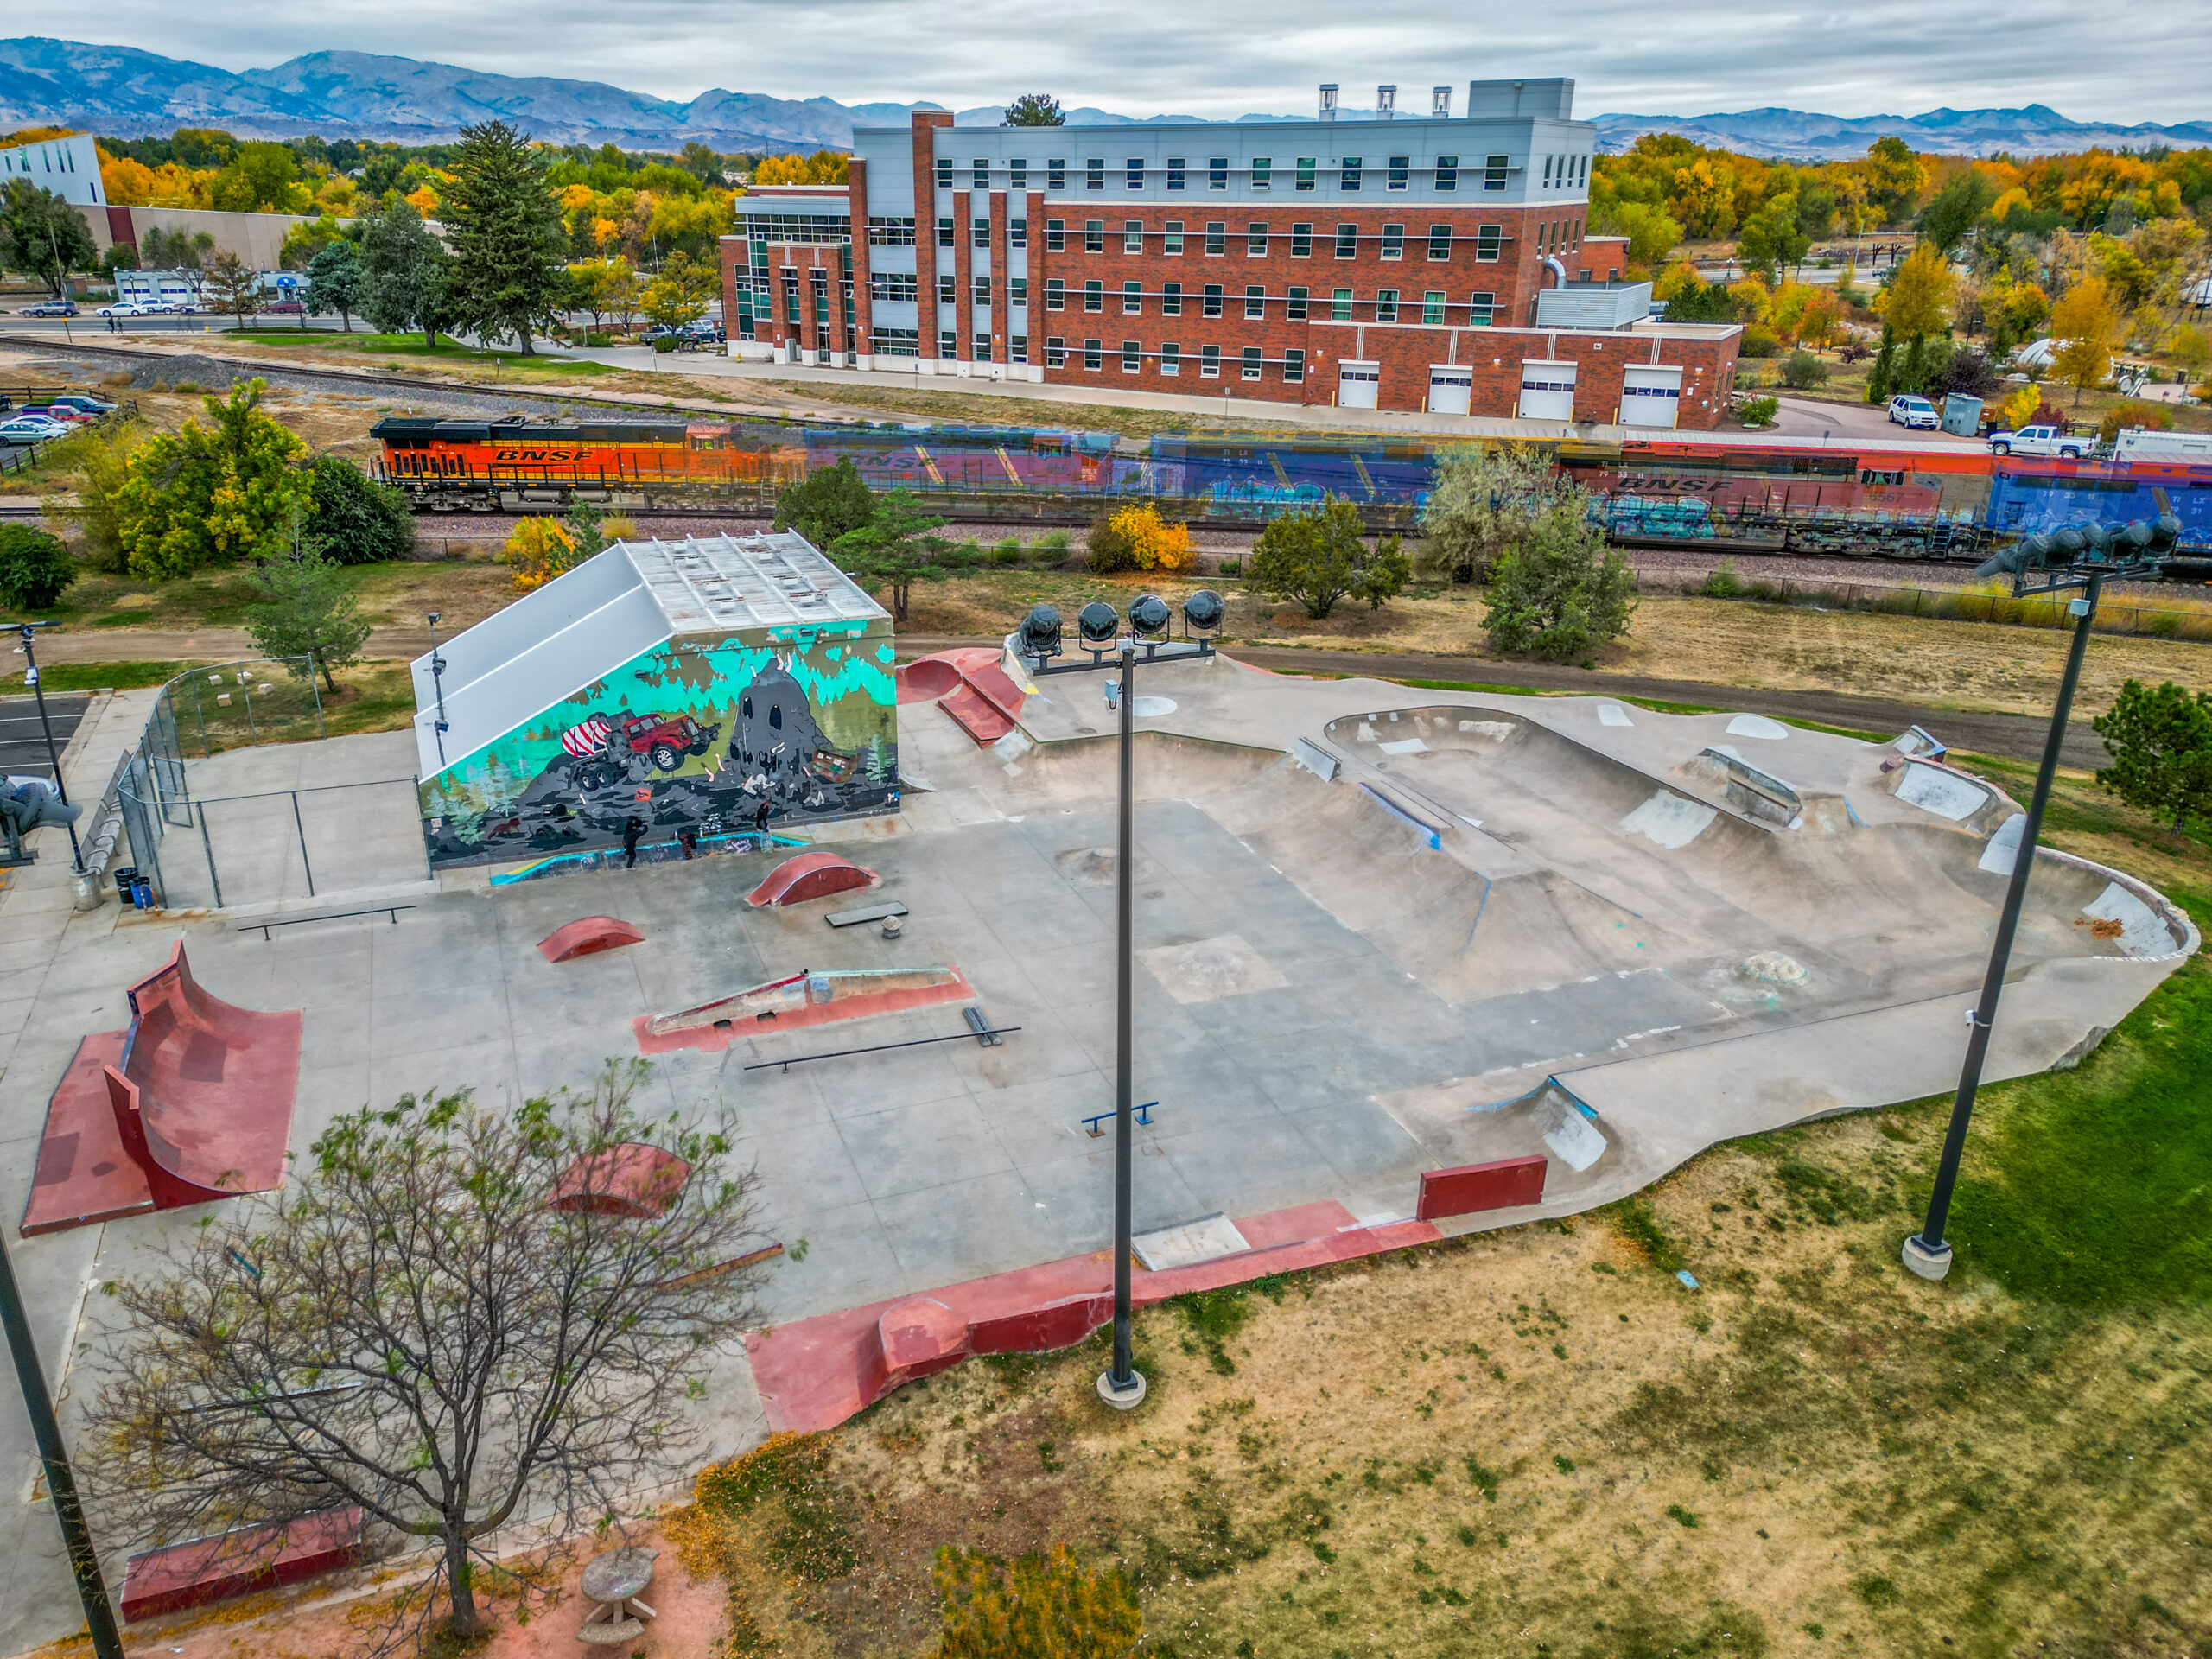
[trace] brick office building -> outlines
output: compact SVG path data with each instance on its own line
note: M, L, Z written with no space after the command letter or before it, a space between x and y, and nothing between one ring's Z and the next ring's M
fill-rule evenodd
M1740 338L1736 326L1653 322L1649 283L1623 281L1624 241L1585 234L1593 127L1571 119L1572 80L1472 83L1465 116L1448 114L1451 89L1437 88L1427 118L1039 128L956 127L946 112L917 113L909 128L857 130L848 188L774 187L737 200L738 233L721 243L731 353L785 362L1450 414L1705 428L1719 423Z

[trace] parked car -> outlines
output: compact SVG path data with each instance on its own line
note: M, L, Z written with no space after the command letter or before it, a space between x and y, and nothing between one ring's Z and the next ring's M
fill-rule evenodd
M0 419L0 442L15 446L24 446L48 442L67 435L71 429L68 424L38 415L23 413Z
M27 416L39 416L69 427L92 423L98 418L95 415L67 404L50 403L24 406L22 413Z
M46 301L19 308L18 315L26 316L58 316L71 317L79 315L79 309L73 302L63 301Z
M2031 425L2014 430L1999 430L1991 435L1988 444L1993 454L2016 454L2072 460L2082 459L2091 452L2094 443L2092 438L2066 436L2062 429L2052 425Z
M677 332L680 335L702 343L723 343L727 339L721 325L709 319L695 321L683 326Z
M303 304L298 301L277 301L260 307L262 313L269 315L298 315L303 311Z
M88 415L96 416L112 412L118 406L113 403L86 393L64 393L50 400L49 407L67 406L79 410Z
M1891 423L1904 426L1909 429L1940 429L1942 416L1934 404L1926 397L1908 394L1901 394L1892 398L1887 407L1888 418Z
M121 302L99 308L95 315L102 317L114 319L134 318L155 314L160 309L158 306L146 302Z

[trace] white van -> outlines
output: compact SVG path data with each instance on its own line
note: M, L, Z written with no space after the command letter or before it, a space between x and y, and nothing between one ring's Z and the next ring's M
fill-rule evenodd
M2128 429L2118 434L2113 450L2115 461L2174 461L2212 464L2212 433L2141 429Z

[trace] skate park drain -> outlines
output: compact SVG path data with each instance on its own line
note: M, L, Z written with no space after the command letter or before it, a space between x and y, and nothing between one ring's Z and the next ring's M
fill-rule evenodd
M1178 703L1172 698L1141 694L1135 698L1132 712L1135 718L1156 718L1176 713Z
M1737 972L1744 977L1765 983L1785 985L1799 985L1807 982L1810 976L1808 969L1794 957L1780 952L1767 951L1754 954L1738 964Z

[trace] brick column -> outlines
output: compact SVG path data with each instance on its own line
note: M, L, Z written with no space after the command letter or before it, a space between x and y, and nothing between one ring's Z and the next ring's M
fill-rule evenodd
M995 360L1001 364L1007 363L1011 330L1008 291L1011 264L1008 246L1009 192L997 192L989 196L990 239L993 288L988 326L993 335Z
M916 262L918 296L918 352L923 359L935 359L938 327L936 290L938 269L933 129L952 126L953 116L947 111L919 111L912 115L912 173L916 224Z
M972 360L972 321L971 282L973 265L969 226L971 194L962 189L952 193L952 213L955 240L952 253L956 322L956 359L963 363Z
M1028 326L1030 365L1038 371L1038 378L1045 378L1044 340L1051 322L1044 311L1044 285L1047 267L1045 237L1046 197L1041 191L1030 191L1026 195L1026 212L1028 222L1027 265L1029 285Z
M855 337L851 347L863 368L871 365L872 327L869 283L869 258L871 249L868 229L868 207L865 160L856 156L849 162L849 193L853 276L855 292Z
M734 356L738 342L737 276L744 257L745 241L734 234L719 237L717 247L721 270L724 325L728 340L727 350Z

